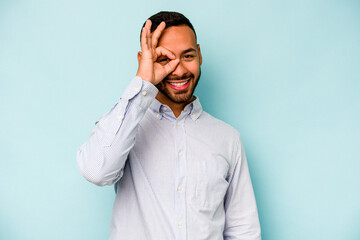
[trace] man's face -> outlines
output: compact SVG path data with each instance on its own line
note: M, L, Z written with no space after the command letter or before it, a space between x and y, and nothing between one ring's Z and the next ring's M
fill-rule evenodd
M157 97L160 102L171 104L177 103L182 104L192 101L193 93L200 77L200 67L202 60L200 48L196 41L195 35L192 29L185 25L183 26L173 26L164 30L159 40L158 45L167 49L173 53L180 61L175 70L166 77L158 84L155 86L159 89L159 93ZM165 57L161 57L156 60L162 64L165 64L170 60Z

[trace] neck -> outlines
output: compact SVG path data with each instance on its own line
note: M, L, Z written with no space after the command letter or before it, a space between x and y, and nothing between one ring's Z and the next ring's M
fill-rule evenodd
M178 115L179 117L181 113L182 112L186 105L192 101L194 97L193 96L186 102L182 103L178 103L171 100L167 97L159 92L156 97L157 100L161 103L165 105L169 106L170 110L171 109L177 119Z

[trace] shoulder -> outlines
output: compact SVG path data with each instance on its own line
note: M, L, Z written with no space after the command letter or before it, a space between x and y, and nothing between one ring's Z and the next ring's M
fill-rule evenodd
M199 117L196 122L197 128L202 130L201 132L205 138L209 141L214 143L219 146L229 149L236 149L241 148L242 143L241 138L239 131L229 124L215 117L204 111L203 111Z
M236 139L240 138L240 134L239 131L229 124L215 117L204 111L203 111L198 120L199 120L199 124L202 124L212 130L222 135Z

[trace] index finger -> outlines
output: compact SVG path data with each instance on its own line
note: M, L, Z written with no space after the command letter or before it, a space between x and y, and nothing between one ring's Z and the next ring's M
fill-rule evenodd
M160 58L165 57L169 58L170 60L174 60L176 58L175 54L171 51L163 47L157 47L155 50L157 57L156 61L157 60Z
M156 48L156 47L158 43L159 37L160 39L161 34L165 28L166 25L164 21L162 21L157 27L155 31L153 32L152 37L152 47L155 48Z

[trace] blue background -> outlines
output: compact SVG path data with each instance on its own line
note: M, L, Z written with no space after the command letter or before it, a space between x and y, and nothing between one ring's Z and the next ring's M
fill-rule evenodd
M100 188L85 181L78 171L75 157L78 147L87 140L95 121L118 101L124 89L136 73L140 29L146 18L160 10L175 10L186 14L196 28L203 55L202 77L196 93L206 111L231 124L240 131L245 145L258 206L264 240L360 240L360 234L360 48L360 2L355 0L307 0L299 1L277 0L209 1L114 1L84 0L42 1L0 0L0 157L0 239L21 240L90 240L107 239L114 196L113 187Z

